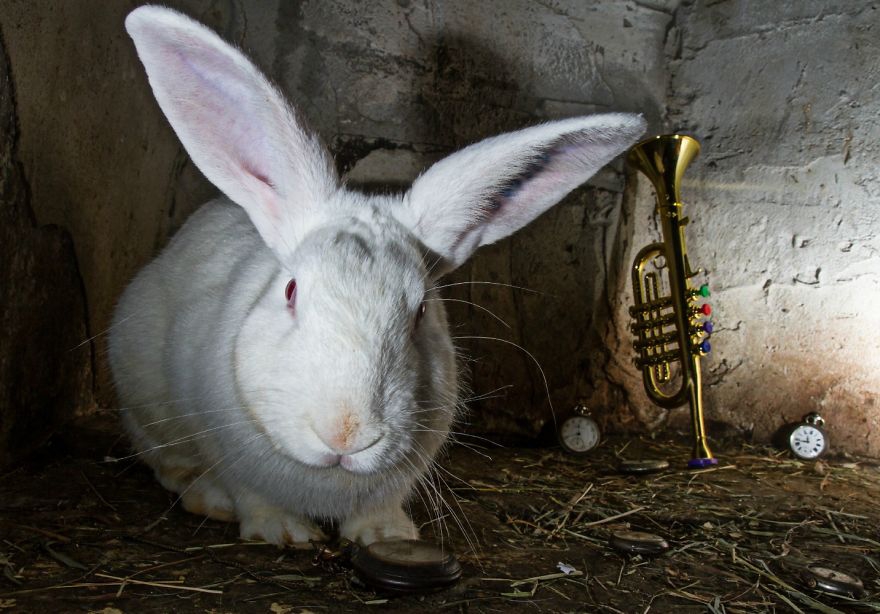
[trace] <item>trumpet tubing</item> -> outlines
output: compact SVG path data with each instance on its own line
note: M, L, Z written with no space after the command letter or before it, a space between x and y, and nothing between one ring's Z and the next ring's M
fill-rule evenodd
M629 311L634 320L631 329L635 336L634 347L638 355L634 362L642 371L645 390L652 401L663 408L674 408L686 403L690 404L694 441L693 458L688 466L701 467L716 463L707 443L703 415L700 358L712 350L708 340L713 329L711 321L701 319L712 314L708 303L697 304L710 294L706 283L696 288L690 281L703 271L691 269L687 254L684 230L689 220L681 214L680 185L685 169L699 152L699 143L691 137L680 135L663 135L641 142L630 150L626 160L650 179L656 193L656 208L661 224L663 241L646 245L636 256L631 270L635 302ZM675 376L681 382L674 386Z

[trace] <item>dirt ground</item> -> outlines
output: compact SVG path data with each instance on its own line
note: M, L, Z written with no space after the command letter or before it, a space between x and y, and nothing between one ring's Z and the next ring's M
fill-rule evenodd
M452 447L439 475L446 481L441 522L414 496L413 510L427 539L440 540L458 556L465 575L452 589L426 595L396 596L369 591L344 567L315 564L315 552L238 541L236 526L205 520L179 509L140 463L112 461L128 454L111 420L103 418L69 429L40 457L0 477L0 612L266 612L271 614L388 611L413 612L833 612L880 611L880 469L874 461L837 457L806 464L768 447L718 445L719 466L701 471L683 470L690 449L682 442L610 438L588 457L568 457L558 448ZM811 589L803 570L813 562L860 578L866 591L860 601ZM607 545L611 533L626 529L650 532L666 538L670 550L655 556L620 554ZM622 458L666 458L671 469L639 477L619 474L615 467ZM559 570L560 562L570 566L568 575Z

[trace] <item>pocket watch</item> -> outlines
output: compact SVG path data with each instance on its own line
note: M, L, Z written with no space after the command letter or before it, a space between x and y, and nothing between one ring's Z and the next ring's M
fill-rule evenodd
M612 534L609 543L610 546L622 553L629 554L658 554L665 551L669 548L668 542L660 536L646 532L636 531L620 531Z
M840 571L826 567L821 564L814 564L806 567L805 579L808 586L815 589L859 600L865 596L864 585L860 579Z
M626 459L619 462L618 469L621 473L636 475L653 473L665 470L669 467L669 462L664 459L650 459L632 460Z
M813 460L818 458L828 450L828 437L823 428L825 421L818 413L813 412L805 415L802 422L790 426L786 429L785 444L795 457L804 460Z
M428 542L417 540L402 540L382 541L363 547L344 538L335 549L323 544L316 553L313 564L333 573L339 573L341 568L351 568L360 582L374 589L392 593L412 593L437 591L453 586L462 576L461 565L452 553Z
M589 408L582 404L577 404L571 414L561 422L558 428L558 439L560 444L566 452L578 455L588 453L598 445L601 439L601 432L597 422L591 417Z
M357 576L366 584L374 588L397 593L429 592L450 587L460 579L462 572L460 564L452 554L427 542L416 540L396 540L384 542L376 542L366 547L355 547L351 559L351 564Z

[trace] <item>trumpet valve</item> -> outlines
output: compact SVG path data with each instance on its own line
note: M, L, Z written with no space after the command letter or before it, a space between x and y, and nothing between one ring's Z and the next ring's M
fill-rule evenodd
M688 296L691 301L696 300L700 298L708 298L711 294L708 284L703 284L697 289L692 289L688 291Z
M712 308L708 303L704 303L698 307L695 306L690 309L691 318L698 318L702 316L711 316L712 312Z
M636 318L649 315L653 313L673 306L672 297L668 296L643 302L629 307L629 313L631 317Z
M694 344L692 347L692 351L700 356L704 356L711 352L711 345L708 339L704 339L699 342Z
M696 323L691 325L690 331L692 336L699 336L705 334L708 336L711 335L714 330L714 326L712 322L707 320L702 322Z

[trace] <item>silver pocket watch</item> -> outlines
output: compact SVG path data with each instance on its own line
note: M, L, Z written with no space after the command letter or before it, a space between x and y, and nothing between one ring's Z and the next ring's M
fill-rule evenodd
M584 404L579 404L574 407L573 413L562 421L559 425L557 434L559 442L565 451L571 454L579 455L588 453L599 445L601 438L601 431L598 424L591 416L590 410Z
M788 428L785 440L787 446L794 456L802 460L815 460L827 452L829 440L827 435L823 428L825 421L818 413L813 412L806 415L801 423L793 424Z

